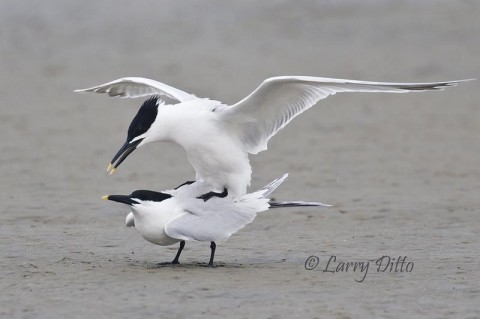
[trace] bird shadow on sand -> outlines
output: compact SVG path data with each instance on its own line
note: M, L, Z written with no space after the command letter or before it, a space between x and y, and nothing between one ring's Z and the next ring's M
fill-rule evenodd
M147 269L182 269L186 270L191 269L203 269L216 268L229 269L264 268L270 268L275 265L283 264L287 261L284 259L276 261L272 260L266 261L253 261L250 263L228 262L215 262L213 267L209 266L207 262L199 262L195 261L189 262L183 262L179 264L173 264L170 262L164 262L136 261L131 260L129 263L130 266Z
M153 263L151 262L144 262L142 263L135 264L135 266L139 266L148 269L197 269L206 268L206 269L210 268L214 269L215 268L247 268L248 265L236 263L229 263L215 262L213 266L209 266L207 262L186 262L178 264L173 264L170 262Z

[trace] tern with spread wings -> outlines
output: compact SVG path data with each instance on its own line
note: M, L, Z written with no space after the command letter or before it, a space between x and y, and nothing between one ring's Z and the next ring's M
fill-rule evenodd
M376 92L399 93L441 90L467 80L426 83L394 83L361 81L302 76L281 76L267 79L247 97L235 104L230 106L217 101L198 97L154 80L136 77L123 78L101 85L74 92L87 92L106 93L110 96L129 98L149 97L142 105L129 127L126 141L109 164L108 170L111 174L135 149L154 141L170 141L180 144L185 150L188 158L196 173L196 180L210 184L217 191L227 192L229 196L236 198L245 194L251 179L251 169L248 154L256 154L267 149L267 141L297 116L314 105L320 100L340 92Z

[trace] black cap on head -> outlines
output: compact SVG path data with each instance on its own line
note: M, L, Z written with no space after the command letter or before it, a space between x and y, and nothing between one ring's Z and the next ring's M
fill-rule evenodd
M138 199L144 201L151 201L160 202L164 200L173 197L169 194L147 190L136 190L129 196L132 198Z
M152 96L143 103L130 125L128 130L127 139L128 142L134 139L134 138L147 132L155 120L158 113L158 102L159 98L156 96Z
M136 204L140 204L140 201L149 201L160 202L167 199L173 197L169 194L147 190L135 190L132 194L128 195L107 195L102 197L103 199L108 200L119 202L131 206Z
M132 142L132 140L148 131L155 120L158 113L158 104L159 96L152 96L143 103L130 125L127 134L127 140L113 158L108 166L107 170L111 175L115 170L137 147L144 139L140 138Z

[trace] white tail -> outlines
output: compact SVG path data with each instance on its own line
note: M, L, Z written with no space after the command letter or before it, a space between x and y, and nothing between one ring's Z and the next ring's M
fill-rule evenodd
M266 198L270 195L287 179L288 175L288 172L281 177L276 179L265 186L259 190L253 193L255 194L259 194L262 198Z

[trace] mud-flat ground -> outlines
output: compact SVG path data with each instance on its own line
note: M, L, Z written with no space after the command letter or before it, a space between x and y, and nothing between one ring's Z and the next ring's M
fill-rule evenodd
M287 171L290 179L274 194L277 199L321 200L337 205L331 209L291 209L266 212L227 242L217 244L216 268L203 267L210 257L208 243L187 243L179 267L157 265L172 259L177 247L160 247L145 242L135 230L123 227L127 208L100 200L104 194L129 193L136 189L166 190L194 177L183 151L175 144L157 143L133 154L112 177L105 174L106 165L123 142L127 128L141 101L72 94L73 89L87 87L125 76L150 77L199 95L233 103L250 93L263 79L276 75L310 75L384 81L436 81L478 77L480 73L480 4L475 1L246 1L231 3L216 1L4 1L0 2L0 175L1 179L0 252L0 318L382 318L480 318L479 256L480 224L480 93L478 80L440 92L409 94L339 94L322 102L296 119L269 142L269 150L251 158L253 169L252 188L259 187ZM370 261L368 273L343 269L340 263ZM379 271L375 259L389 255L394 267Z

